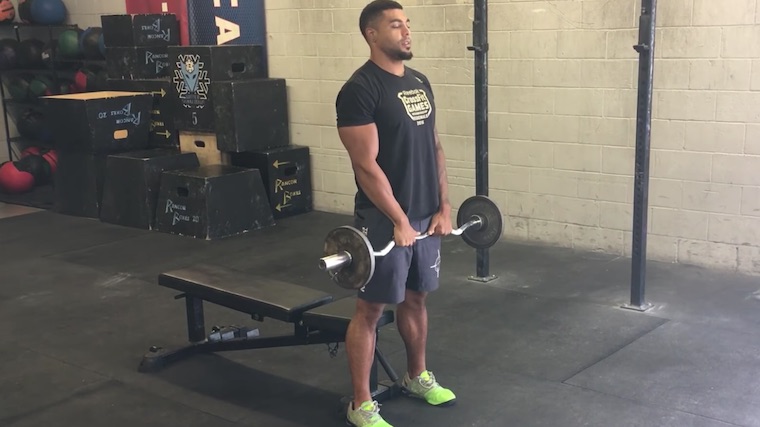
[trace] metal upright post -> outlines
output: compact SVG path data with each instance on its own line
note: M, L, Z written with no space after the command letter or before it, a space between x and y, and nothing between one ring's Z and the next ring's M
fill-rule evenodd
M634 197L632 240L631 298L629 304L622 307L639 311L645 311L651 308L652 304L645 302L646 257L648 212L649 178L650 146L654 61L656 10L656 0L642 0L641 14L639 25L639 43L633 47L639 54L639 66L636 141L635 158Z
M473 46L469 46L467 50L474 51L475 97L475 160L476 194L488 196L488 178L489 174L488 165L488 49L487 0L475 0L474 5L473 34ZM489 274L490 264L489 249L476 249L476 275L469 278L473 280L485 282L492 281L496 277Z

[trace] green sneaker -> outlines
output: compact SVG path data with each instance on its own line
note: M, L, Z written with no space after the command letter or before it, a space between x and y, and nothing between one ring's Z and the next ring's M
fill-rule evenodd
M357 427L392 427L379 415L379 403L376 401L366 401L361 404L360 407L354 410L350 401L348 405L346 424Z
M441 386L436 380L432 372L428 371L423 371L421 375L412 380L406 372L401 384L402 391L411 396L425 400L428 403L435 406L449 406L455 403L456 397L454 393L450 390Z

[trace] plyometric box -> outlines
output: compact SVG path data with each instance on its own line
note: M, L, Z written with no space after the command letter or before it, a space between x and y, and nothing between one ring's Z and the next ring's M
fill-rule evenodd
M141 92L148 93L153 96L153 102L150 114L151 123L149 133L149 146L153 148L175 148L179 146L178 135L175 129L173 117L175 104L171 100L171 83L166 79L132 79L128 80L116 79L112 79L108 81L108 86L110 90L118 91Z
M163 14L129 14L107 15L101 16L101 25L103 29L104 44L108 47L157 46L165 46L178 45L180 41L179 25L176 15L167 13Z
M152 94L136 92L100 91L83 93L40 97L44 101L46 117L53 133L57 150L62 151L105 153L142 149L148 147L150 126L150 114L154 100Z

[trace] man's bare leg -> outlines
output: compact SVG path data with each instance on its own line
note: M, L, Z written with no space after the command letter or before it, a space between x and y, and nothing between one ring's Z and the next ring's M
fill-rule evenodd
M374 357L377 323L384 308L384 304L370 303L358 298L356 310L347 330L346 339L346 348L354 393L354 408L358 408L362 403L371 400L369 385L370 372Z
M410 378L414 378L426 370L426 347L428 323L426 304L427 293L406 290L405 301L397 305L397 323L399 328L399 332L406 346L407 360L407 367Z

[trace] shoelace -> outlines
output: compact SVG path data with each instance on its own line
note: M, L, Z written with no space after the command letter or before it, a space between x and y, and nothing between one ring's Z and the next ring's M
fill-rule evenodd
M379 413L379 409L381 405L377 401L373 401L372 408L370 409L365 409L363 406L359 408L359 412L362 417L367 421L372 421Z

